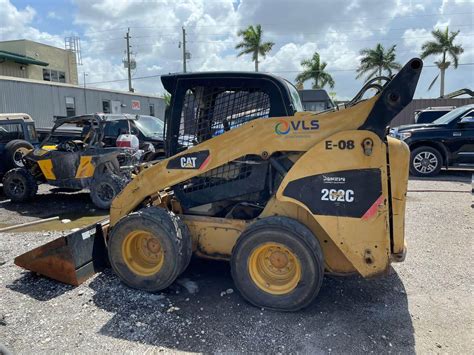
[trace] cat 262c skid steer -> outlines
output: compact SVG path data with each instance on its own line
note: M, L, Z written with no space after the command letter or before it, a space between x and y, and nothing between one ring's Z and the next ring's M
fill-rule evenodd
M317 114L303 111L297 90L283 79L264 74L223 72L167 75L162 77L163 84L172 97L166 120L166 159L143 169L112 202L109 220L59 239L16 258L17 264L55 279L78 285L108 260L117 275L130 287L154 292L167 288L187 267L193 252L200 257L230 260L232 276L241 295L254 305L285 311L301 309L311 303L318 293L325 272L341 275L358 274L368 277L386 273L391 261L403 261L406 250L404 239L404 216L408 174L409 150L403 142L387 136L387 125L412 99L422 67L422 60L412 58L394 78L381 77L369 82L344 109ZM368 88L378 91L374 98L362 99Z

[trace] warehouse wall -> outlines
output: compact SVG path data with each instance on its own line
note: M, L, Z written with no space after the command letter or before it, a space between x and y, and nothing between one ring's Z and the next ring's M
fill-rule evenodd
M0 75L5 76L12 76L16 77L25 78L27 77L27 74L26 65L8 61L4 61L6 62L0 63Z
M12 78L0 77L0 113L16 113L18 112L30 114L35 121L37 127L42 128L47 128L52 127L55 117L66 117L66 97L70 97L74 98L76 115L99 112L103 112L102 103L103 100L111 101L119 101L121 105L121 113L140 114L149 115L150 111L149 104L154 105L155 113L155 117L164 118L165 104L164 99L158 97L141 95L94 89L84 89L80 87L62 84L55 84L31 81ZM132 110L132 100L140 101L140 110Z

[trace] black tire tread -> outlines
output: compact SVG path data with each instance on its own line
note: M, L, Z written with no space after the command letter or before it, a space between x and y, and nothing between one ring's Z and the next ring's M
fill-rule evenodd
M171 242L175 244L178 259L172 273L169 277L167 282L157 287L145 289L145 291L155 292L163 290L172 284L179 275L183 272L190 262L192 250L192 240L188 228L180 218L172 212L156 206L150 206L130 214L122 218L114 227L111 232L109 243L114 239L114 231L124 223L129 223L130 218L140 218L133 223L139 223L139 219L144 218L158 225L170 236L177 236L174 238L169 238ZM120 276L120 272L116 268L113 260L114 256L110 252L111 248L109 246L109 259L116 274ZM121 277L122 281L130 287L141 289L130 282ZM177 235L181 235L180 239Z
M90 187L90 195L91 199L95 206L101 209L109 209L111 204L105 205L101 199L97 196L97 190L96 188L101 181L107 180L114 185L114 187L117 191L115 196L122 191L126 184L125 179L115 174L109 173L105 173L93 179L93 181Z
M246 236L260 229L266 229L272 227L282 229L298 237L314 254L315 259L319 262L320 266L317 277L318 277L319 282L312 295L303 303L297 306L297 307L284 309L280 308L276 309L268 306L266 308L282 311L296 311L304 308L313 302L318 294L321 287L324 275L324 256L318 240L309 229L308 227L293 219L281 216L272 216L260 220L254 223L246 229L238 239L232 250L232 255L244 243ZM231 260L231 273L234 280L236 279L236 268L232 258ZM238 283L234 283L241 294L245 294L239 287ZM256 304L249 300L253 304L259 307L262 305Z
M169 218L174 225L174 229L169 229L169 233L176 233L177 238L174 239L178 247L180 258L181 256L181 266L179 274L185 271L190 262L192 254L192 241L191 237L190 232L186 224L174 213L168 210L155 206L151 206L146 208L139 211L138 212L146 215L154 219L156 218L159 219L162 226L166 226L167 224L163 222Z
M14 202L22 202L27 201L31 199L36 195L38 190L38 186L34 177L29 171L24 168L16 168L8 171L4 176L2 182L3 182L4 192L6 196L10 198ZM26 186L28 192L24 198L18 198L10 194L6 188L7 182L13 175L20 175L25 178Z

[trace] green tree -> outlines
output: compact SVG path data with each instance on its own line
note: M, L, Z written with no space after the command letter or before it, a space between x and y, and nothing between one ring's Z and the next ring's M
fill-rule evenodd
M245 54L252 54L252 59L255 63L255 71L258 72L259 55L265 57L268 52L270 52L274 44L273 42L263 42L262 38L263 36L263 31L260 24L255 26L255 27L251 25L246 29L238 31L238 36L242 37L242 41L235 46L235 49L241 49L237 56L241 56Z
M452 59L454 68L458 68L459 57L464 51L461 45L455 45L454 40L460 31L452 32L449 33L448 27L446 27L445 31L438 29L431 32L435 40L428 41L423 44L421 50L422 48L421 58L423 59L433 55L442 55L441 60L435 61L435 63L440 70L440 72L433 80L429 87L430 90L440 75L440 97L444 97L445 75L446 69L450 66L451 62L446 60L449 56Z
M325 70L327 63L321 61L319 53L315 52L312 58L304 60L301 63L304 69L301 73L297 75L295 79L298 86L302 86L305 81L309 80L313 80L312 87L314 89L322 88L327 85L331 88L334 88L335 83L331 75L327 72Z
M170 106L171 102L171 94L170 94L167 92L166 91L163 95L163 98L165 102L166 106Z
M378 43L374 49L366 48L361 50L360 53L363 57L361 58L359 67L357 69L357 79L367 74L366 82L376 76L381 76L385 71L390 76L392 75L392 71L401 69L401 65L396 60L396 44L385 50L382 44Z

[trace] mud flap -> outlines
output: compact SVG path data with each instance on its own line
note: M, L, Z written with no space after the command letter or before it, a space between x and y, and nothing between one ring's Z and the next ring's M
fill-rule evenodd
M104 236L104 228L108 223L108 219L98 223L57 239L25 253L15 258L14 263L18 266L45 276L58 281L71 285L78 286L93 275L108 266L108 259Z

